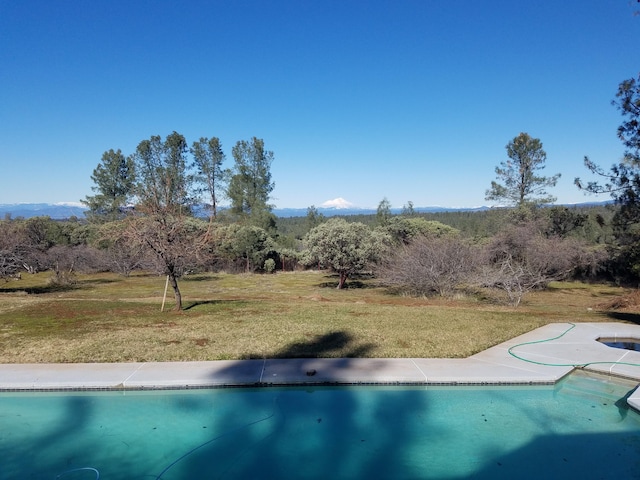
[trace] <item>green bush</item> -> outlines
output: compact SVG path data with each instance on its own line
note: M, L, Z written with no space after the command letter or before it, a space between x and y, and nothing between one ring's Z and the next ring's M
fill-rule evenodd
M276 265L275 260L271 258L269 258L265 260L264 264L264 268L265 272L269 273L273 273L275 271Z

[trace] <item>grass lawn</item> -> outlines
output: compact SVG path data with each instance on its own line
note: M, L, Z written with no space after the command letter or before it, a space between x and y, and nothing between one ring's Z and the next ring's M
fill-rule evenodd
M611 286L574 283L556 283L547 290L530 294L517 309L465 297L457 299L400 297L391 294L371 281L354 282L355 287L340 291L334 289L337 279L322 272L279 273L272 275L244 275L212 274L188 276L179 281L185 309L180 313L172 311L173 299L169 290L164 312L160 311L165 284L165 278L151 275L136 275L126 278L111 274L81 276L71 289L56 289L48 285L49 274L24 275L22 279L0 284L0 363L61 362L109 362L311 357L400 357L463 358L550 322L640 321L633 291Z

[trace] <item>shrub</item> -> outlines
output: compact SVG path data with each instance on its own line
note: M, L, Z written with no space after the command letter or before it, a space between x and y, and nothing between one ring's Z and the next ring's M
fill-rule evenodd
M264 268L265 272L269 273L273 273L275 271L276 265L275 260L271 259L273 258L269 258L265 260L264 264Z
M397 251L378 272L383 284L396 288L401 292L412 295L424 295L437 294L443 296L451 295L461 283L467 283L477 269L478 248L468 242L456 237L449 238L443 237L428 237L422 236Z

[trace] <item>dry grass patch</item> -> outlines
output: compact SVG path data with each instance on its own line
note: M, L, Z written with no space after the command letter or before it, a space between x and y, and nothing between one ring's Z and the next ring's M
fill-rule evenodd
M640 290L634 290L622 296L617 296L607 301L601 303L596 306L600 309L607 311L618 311L633 312L635 313L640 312Z
M412 298L392 295L372 282L362 281L361 287L339 291L334 288L334 278L322 272L296 272L271 275L241 275L211 274L186 277L180 282L185 308L183 312L160 311L165 278L140 274L127 278L105 274L81 277L73 288L53 291L46 288L46 279L27 276L30 283L11 282L0 287L0 362L94 362L161 361L312 357L392 357L463 358L550 322L581 321L612 321L592 308L599 303L621 298L630 292L619 288L578 284L554 284L550 290L531 294L519 309L514 309L481 302L474 298Z

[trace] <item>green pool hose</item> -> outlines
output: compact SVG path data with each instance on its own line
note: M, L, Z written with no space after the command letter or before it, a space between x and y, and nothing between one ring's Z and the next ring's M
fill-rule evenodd
M597 361L575 364L561 364L541 362L524 358L514 353L513 350L518 347L553 341L559 339L577 326L574 324L569 322L570 327L565 331L559 335L552 338L521 343L513 346L508 349L508 353L515 358L529 363L546 366L567 367L584 368L591 365L605 364L624 365L640 367L639 363L624 362L616 361Z

